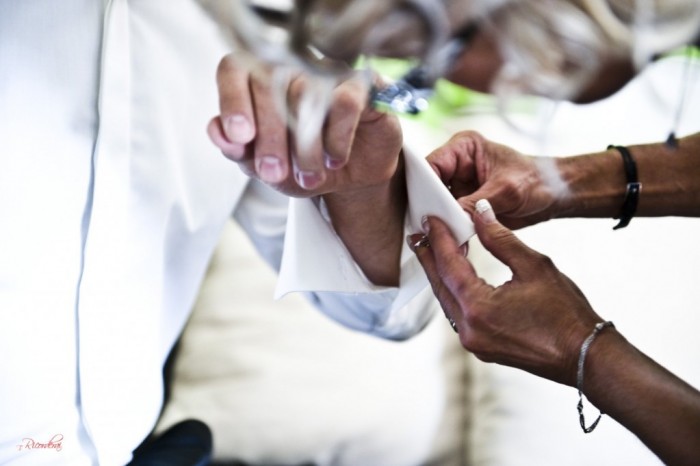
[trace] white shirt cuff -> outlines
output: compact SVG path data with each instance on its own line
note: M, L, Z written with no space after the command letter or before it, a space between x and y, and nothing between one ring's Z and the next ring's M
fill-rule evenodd
M405 338L420 331L428 322L433 306L407 306L427 285L427 279L415 256L404 242L402 251L400 287L396 288L376 286L369 281L315 203L308 199L291 199L285 242L279 278L275 294L276 299L290 292L313 292L317 294L317 303L324 313L346 326L388 338ZM409 201L406 219L406 234L421 232L422 218L427 215L437 216L447 223L460 244L466 242L474 233L472 222L424 159L409 151L405 151L407 184ZM336 293L335 299L328 299L327 293Z

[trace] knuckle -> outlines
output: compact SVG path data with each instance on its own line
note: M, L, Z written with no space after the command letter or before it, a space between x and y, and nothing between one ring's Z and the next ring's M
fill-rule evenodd
M455 293L458 297L463 298L469 296L470 288L469 284L464 280L455 278L449 279L449 284L450 288L454 290ZM453 278L454 274L451 274L449 276ZM472 306L467 306L470 308Z
M486 340L485 340L478 335L471 332L461 332L459 339L463 348L474 355L478 360L485 362L494 362L493 348L490 348Z
M487 353L488 354L481 339L478 336L471 332L461 332L459 337L460 343L464 349L473 354L479 359L486 362L490 362L483 359Z
M516 199L519 197L520 189L520 185L514 180L510 178L506 178L499 180L499 184L500 192L501 196L505 199Z
M475 347L472 335L468 332L460 332L459 335L460 344L461 344L463 348L472 353L475 353Z
M468 326L472 329L480 329L483 325L483 321L484 317L483 317L482 313L477 306L473 306L470 310L463 315L463 319Z
M348 88L338 89L338 90L335 96L334 103L334 109L341 115L359 115L364 109L362 102L355 93L351 91L353 90Z
M458 133L450 139L449 144L468 153L474 152L477 147L481 146L484 142L484 138L479 132L472 130L465 130Z
M476 140L483 140L483 136L479 132L472 130L462 130L453 135L450 141L455 141Z
M236 62L234 58L233 54L228 54L220 60L216 70L217 76L222 76L227 74L237 69Z
M507 247L512 245L517 244L518 240L513 233L505 228L496 225L492 230L491 235L491 241L502 245Z
M468 212L473 213L475 212L475 206L476 200L472 197L463 197L456 200L462 209Z
M539 269L543 269L549 271L555 271L556 267L553 261L549 256L539 253L535 253L535 256L533 260Z

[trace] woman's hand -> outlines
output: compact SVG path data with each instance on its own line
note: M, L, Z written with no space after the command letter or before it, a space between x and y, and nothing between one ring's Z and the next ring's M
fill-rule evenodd
M498 287L491 286L477 276L476 271L443 222L436 218L427 218L426 223L428 244L419 243L420 235L411 236L410 242L431 283L434 292L440 302L447 317L455 322L462 345L481 360L515 367L558 382L574 386L577 360L581 344L596 323L602 320L593 310L585 297L574 283L557 269L549 258L533 250L524 244L509 230L497 221L488 201L478 201L474 221L477 234L484 247L512 270L512 280Z
M448 186L464 210L473 214L476 201L480 199L489 199L498 218L510 228L520 228L553 218L556 214L557 202L565 198L568 192L566 185L560 178L555 158L526 156L506 146L489 141L475 131L463 131L453 136L446 144L432 152L427 159L444 183Z

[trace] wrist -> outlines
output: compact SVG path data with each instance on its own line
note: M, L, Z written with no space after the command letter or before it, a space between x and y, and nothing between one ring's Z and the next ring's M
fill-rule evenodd
M399 206L405 206L407 197L406 193L405 174L403 155L400 155L392 171L379 179L371 180L362 183L351 183L355 188L329 192L322 195L327 206L331 218L338 221L351 217L350 213L366 214L372 211L385 211L394 203Z
M619 372L622 367L630 365L634 367L637 363L631 361L637 357L637 351L616 328L612 327L600 332L588 349L584 363L584 379L580 388L589 400L604 412L608 412L610 407L606 401L606 393L610 388L610 381L615 375L619 376Z
M623 201L627 184L623 164L617 151L609 150L604 152L577 156L565 157L557 159L557 166L563 182L568 188L565 194L559 198L555 208L554 217L560 218L575 217L596 217L604 218L617 216Z
M403 162L401 161L394 175L385 182L353 190L326 194L323 196L331 223L336 233L342 240L349 252L371 282L381 286L397 286L400 273L400 258L404 235L403 228L407 199Z

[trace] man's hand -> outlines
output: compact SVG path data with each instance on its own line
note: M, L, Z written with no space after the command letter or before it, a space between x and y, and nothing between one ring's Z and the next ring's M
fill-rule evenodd
M402 135L398 121L394 116L378 112L369 106L367 83L359 76L340 83L332 92L328 109L321 107L312 110L321 114L312 115L324 122L318 135L311 135L310 141L300 143L298 135L308 129L307 122L299 119L298 110L307 92L321 92L312 87L318 83L303 76L296 76L286 82L272 84L272 72L258 69L253 72L238 64L230 54L222 60L217 73L221 114L210 122L208 131L212 140L228 158L239 164L246 174L257 178L289 196L305 197L334 192L353 191L386 183L396 172L402 144ZM286 106L288 118L283 115L282 107ZM288 86L280 90L279 85Z
M286 195L297 197L322 196L335 230L368 279L377 285L398 286L399 280L404 218L407 198L401 153L403 141L400 125L395 116L379 112L370 107L366 80L359 76L349 79L330 90L330 103L312 109L311 119L320 118L319 134L314 133L315 124L307 125L304 116L309 97L324 97L324 90L315 88L318 83L303 76L297 76L284 83L285 88L273 88L270 71L258 70L254 73L236 63L231 55L221 61L217 75L220 97L220 115L212 120L208 128L211 139L228 158L239 164L245 173L270 185ZM286 107L289 118L282 117L281 107Z

